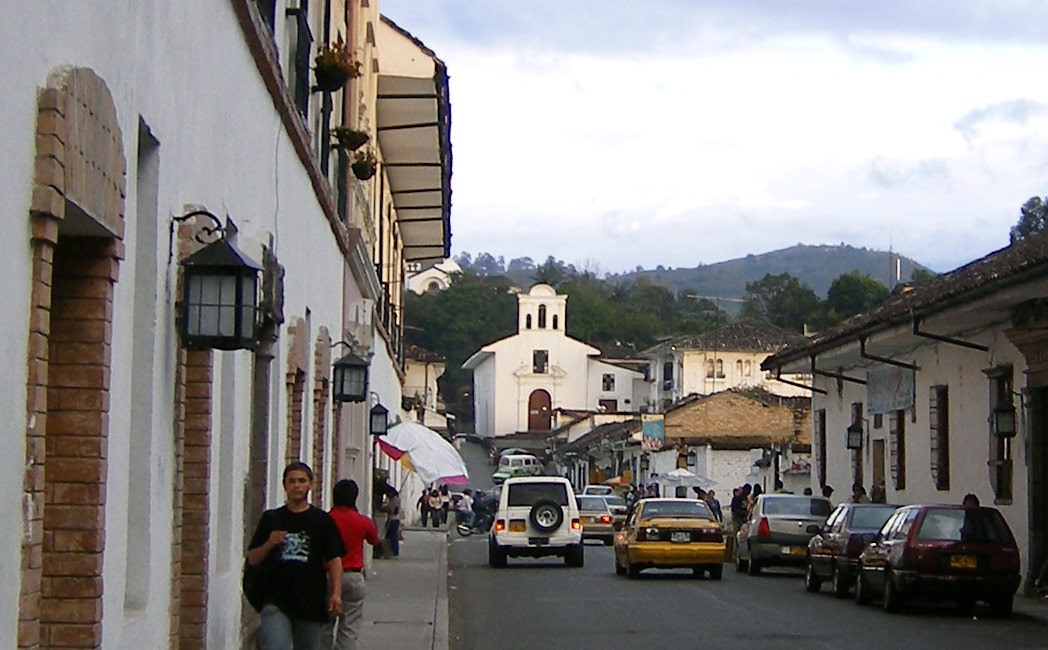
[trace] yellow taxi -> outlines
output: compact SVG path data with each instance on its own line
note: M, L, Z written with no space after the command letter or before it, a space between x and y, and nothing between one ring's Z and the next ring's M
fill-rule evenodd
M615 524L614 555L616 574L637 578L644 569L691 568L697 578L707 571L711 579L720 580L722 576L725 545L722 529L704 501L688 499L642 499L633 507L624 524Z

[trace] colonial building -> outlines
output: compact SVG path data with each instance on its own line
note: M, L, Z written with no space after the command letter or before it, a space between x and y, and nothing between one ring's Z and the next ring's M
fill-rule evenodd
M437 381L446 369L446 361L444 357L414 345L408 345L404 351L404 368L405 376L403 392L404 398L404 408L410 420L424 425L439 432L446 433L448 428L443 402L439 395Z
M369 408L382 404L399 417L403 379L401 338L403 263L448 256L450 231L450 118L446 69L434 53L379 14L375 0L279 4L272 0L203 0L192 5L147 0L130 4L63 7L34 2L12 6L5 20L26 28L5 31L5 87L0 123L5 150L0 199L8 235L0 239L7 315L0 327L0 348L9 363L0 385L0 404L18 424L6 428L0 470L0 513L8 523L0 533L0 644L4 648L234 648L250 645L256 618L241 596L240 573L246 546L261 510L282 503L281 472L287 461L304 460L316 469L315 503L326 505L335 479L353 476L365 489L361 505L368 503L374 459L367 429ZM333 363L351 350L369 364L370 380L363 402L338 402L332 388ZM357 76L321 90L312 66L321 47L346 42ZM332 145L335 125L359 129L371 140L360 151L376 164L351 174L351 153ZM235 265L236 280L190 279L216 262ZM218 329L207 339L199 336L210 323Z
M642 385L643 374L599 359L600 350L566 335L566 295L557 295L553 287L537 283L526 293L518 293L518 330L516 334L485 346L466 360L462 367L473 372L475 432L482 437L504 436L518 431L551 431L554 409L571 409L611 412L636 412L635 387Z
M736 387L759 387L779 395L806 395L810 377L805 373L792 373L782 376L780 381L772 374L761 371L760 366L766 357L789 344L805 340L802 335L759 321L744 319L696 336L680 337L666 341L644 351L641 355L649 359L647 404L650 411L665 410L686 396L694 394L707 395Z
M730 490L745 483L759 483L767 491L774 491L776 479L781 480L786 490L800 493L809 482L807 470L810 449L811 407L809 397L775 395L759 388L737 388L704 396L690 396L675 405L665 413L665 445L676 447L687 459L686 467L697 474L710 479L721 493L730 495Z
M434 293L448 289L455 275L462 272L461 268L452 258L438 261L422 262L412 262L407 265L405 282L408 290L420 295L424 293Z
M791 345L764 362L766 371L813 372L813 488L861 483L868 489L883 484L889 503L960 503L966 493L975 493L984 505L994 505L1004 514L1019 543L1027 589L1043 564L1048 546L1048 328L1048 239L1040 236L996 252L953 271L899 291L883 305L845 321L799 345Z

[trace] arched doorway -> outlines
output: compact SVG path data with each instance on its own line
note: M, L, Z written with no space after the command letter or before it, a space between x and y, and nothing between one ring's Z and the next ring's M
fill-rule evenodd
M545 390L541 389L537 389L530 394L528 402L528 430L550 430L552 413L551 410L551 395Z

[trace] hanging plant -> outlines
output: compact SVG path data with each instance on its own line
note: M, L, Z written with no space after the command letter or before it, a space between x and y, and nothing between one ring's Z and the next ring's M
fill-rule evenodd
M325 92L333 92L341 89L350 78L360 77L362 73L362 63L354 59L346 44L339 37L332 45L321 45L318 54L315 58L315 72L317 88Z
M366 131L354 129L343 126L337 126L331 129L331 134L334 140L334 147L354 151L358 149L370 140L370 134Z
M351 164L352 173L360 180L368 180L377 172L377 160L373 152L369 150L363 150L356 153Z

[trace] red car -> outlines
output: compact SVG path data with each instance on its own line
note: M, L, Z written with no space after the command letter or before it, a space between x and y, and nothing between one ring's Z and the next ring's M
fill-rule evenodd
M809 542L805 579L806 591L818 592L823 582L829 580L832 586L832 595L845 599L855 582L859 556L868 544L897 509L896 505L865 503L842 503L836 507L823 526L809 526L808 532L815 534Z
M977 601L985 601L995 615L1006 616L1011 613L1014 595L1020 583L1020 556L1012 532L998 510L987 507L966 508L952 505L914 505L900 508L884 525L874 540L860 556L855 597L858 604L867 604L876 596L882 596L884 609L889 612L900 611L908 599L952 600L965 609L971 609Z

